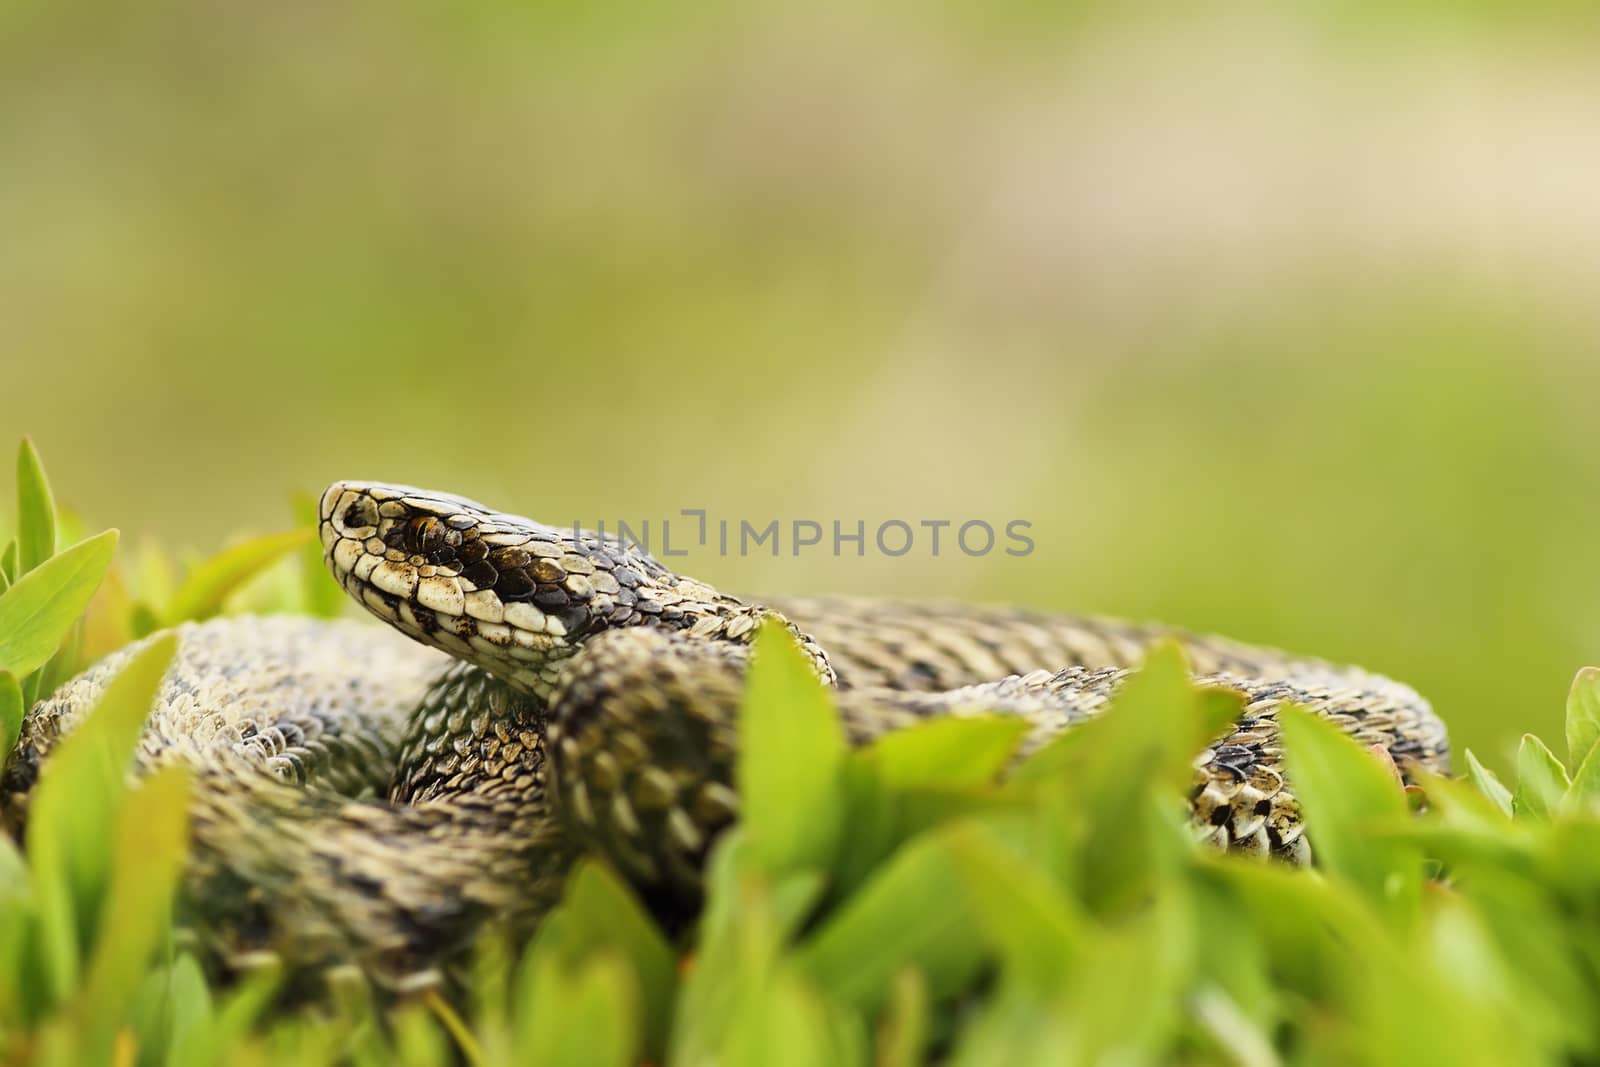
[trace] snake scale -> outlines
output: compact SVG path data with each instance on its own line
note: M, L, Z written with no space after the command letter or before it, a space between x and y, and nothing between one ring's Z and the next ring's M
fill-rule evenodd
M1275 710L1290 701L1308 707L1406 766L1447 767L1445 728L1413 690L1372 673L1168 628L989 607L832 599L746 601L676 573L634 546L496 511L460 497L395 485L340 481L321 496L319 530L327 564L343 589L389 626L285 617L234 617L187 625L140 740L136 771L180 760L196 770L185 902L216 960L238 963L264 951L306 968L351 963L393 983L426 981L489 920L528 930L554 901L566 869L580 849L599 850L643 889L692 893L710 841L735 818L736 713L752 639L764 618L782 620L835 695L848 735L855 744L930 715L995 711L1026 716L1034 744L1099 711L1156 638L1177 635L1198 677L1244 694L1242 717L1197 758L1190 801L1195 834L1220 846L1308 861L1311 853L1282 766ZM0 812L13 833L25 823L28 794L49 754L138 646L106 658L31 710L0 780Z

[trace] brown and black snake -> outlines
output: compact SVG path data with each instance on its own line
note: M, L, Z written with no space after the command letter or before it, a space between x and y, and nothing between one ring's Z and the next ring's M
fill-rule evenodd
M1360 670L1164 627L981 606L840 599L745 600L676 573L632 545L511 515L447 494L378 483L337 482L321 496L319 531L333 578L387 626L292 617L234 617L187 625L137 749L138 770L180 760L194 768L193 839L184 903L219 961L240 961L264 951L306 968L349 962L393 981L425 981L487 921L529 930L552 903L575 854L597 849L643 888L692 891L709 844L736 816L737 711L753 636L768 617L786 625L835 696L849 739L858 743L930 715L994 712L1025 716L1034 744L1101 710L1155 639L1177 636L1197 677L1243 693L1242 716L1197 758L1190 800L1195 835L1224 848L1310 859L1295 795L1285 779L1275 712L1287 703L1303 705L1407 766L1446 768L1447 734L1426 703L1406 686ZM31 709L0 783L0 811L14 833L26 819L27 795L56 742L76 724L138 645L110 656Z

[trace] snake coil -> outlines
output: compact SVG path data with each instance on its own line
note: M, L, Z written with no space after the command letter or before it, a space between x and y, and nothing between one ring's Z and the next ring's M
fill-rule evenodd
M1311 854L1283 768L1275 712L1287 702L1306 706L1406 766L1447 767L1445 728L1413 690L1377 675L1221 639L1111 620L1041 615L1001 608L836 599L745 601L673 572L642 551L581 531L551 527L453 496L401 486L340 481L321 496L319 531L332 576L389 630L348 621L241 617L187 625L139 744L136 771L179 760L195 768L192 851L184 899L219 960L239 962L263 951L305 967L350 962L397 981L428 981L486 919L526 930L550 905L577 848L598 848L644 887L692 894L709 841L736 817L734 721L752 638L763 618L783 620L836 696L850 738L857 743L930 715L991 711L1025 716L1033 744L1100 711L1153 639L1178 636L1198 676L1244 694L1242 716L1197 758L1190 806L1196 835L1219 846L1307 860ZM108 657L31 710L0 780L0 813L14 833L25 820L27 796L50 752L138 647Z

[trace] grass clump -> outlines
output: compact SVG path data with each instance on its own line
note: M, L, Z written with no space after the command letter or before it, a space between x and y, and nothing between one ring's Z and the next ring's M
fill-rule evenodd
M936 720L851 750L830 700L781 629L761 633L741 718L742 823L714 848L699 923L670 937L602 860L586 858L573 871L563 900L520 951L484 937L462 1003L432 995L380 1002L357 974L330 973L323 999L289 1013L275 1004L279 976L269 967L228 988L210 987L173 920L187 828L187 775L174 768L130 784L122 773L174 642L157 639L134 658L40 776L22 849L0 837L0 1063L706 1064L1119 1063L1245 1064L1590 1063L1600 1052L1600 670L1581 671L1568 698L1565 760L1529 735L1509 787L1467 752L1464 779L1425 778L1408 798L1391 767L1310 714L1284 711L1285 745L1320 861L1315 871L1219 856L1196 845L1182 815L1192 756L1238 709L1232 696L1191 686L1177 647L1159 645L1107 714L1052 741L1005 775L1023 731L1012 717ZM0 555L0 741L12 746L23 709L86 662L156 627L245 605L324 614L338 609L316 580L315 547L299 532L247 542L183 567L148 551L129 572L113 560L114 532L74 538L75 523L57 512L36 455L22 447L16 539Z

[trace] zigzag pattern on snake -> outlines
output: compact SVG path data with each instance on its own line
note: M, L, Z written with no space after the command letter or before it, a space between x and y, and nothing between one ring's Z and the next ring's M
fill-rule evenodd
M781 619L835 695L850 738L858 743L930 715L996 712L1025 716L1034 745L1100 710L1157 637L1178 636L1198 677L1244 694L1242 716L1196 759L1190 811L1196 836L1225 848L1310 859L1294 793L1284 777L1275 713L1284 703L1302 704L1408 767L1447 768L1445 727L1410 688L1361 670L1157 626L984 607L834 599L746 601L674 572L635 547L510 515L455 496L388 484L339 482L321 497L319 532L332 576L388 628L347 621L239 617L187 625L140 742L136 771L179 760L197 769L185 907L217 960L238 962L264 950L299 967L354 962L380 979L426 981L488 920L526 931L552 903L578 849L598 849L642 888L692 896L709 843L737 816L735 719L751 642L763 618ZM0 781L0 814L14 833L25 823L28 794L53 749L133 652L115 653L32 709Z

